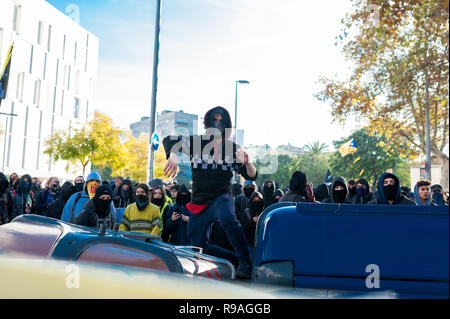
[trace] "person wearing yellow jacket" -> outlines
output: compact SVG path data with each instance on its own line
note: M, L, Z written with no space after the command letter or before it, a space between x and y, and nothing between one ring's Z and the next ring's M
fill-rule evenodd
M158 207L150 202L150 195L149 188L146 184L142 183L136 187L136 202L127 206L126 210L125 210L119 230L122 231L141 232L157 236L160 236L162 228L162 224L160 216L160 211Z

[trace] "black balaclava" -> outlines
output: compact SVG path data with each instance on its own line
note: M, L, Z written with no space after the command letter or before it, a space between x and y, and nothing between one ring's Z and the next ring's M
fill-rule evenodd
M391 200L391 201L395 200L396 197L398 192L398 187L397 182L395 179L395 184L393 185L382 186L383 188L384 193L387 200Z
M296 194L304 196L306 199L307 195L306 188L307 183L307 179L306 174L300 171L297 171L293 173L293 174L290 181L290 187L289 185L290 191L291 191Z
M153 193L156 189L160 189L162 193L162 198L153 198L153 195L151 199L151 203L159 207L163 206L165 202L165 198L166 194L163 186L157 186L153 189Z
M147 195L141 194L137 195L136 196L136 205L139 211L141 211L145 209L146 208L150 201L150 199ZM140 188L144 190L146 194L149 194L149 188L146 183L141 183L136 186L136 189Z
M104 184L97 187L95 195L93 198L94 204L96 208L98 216L103 217L109 216L108 215L110 210L110 206L112 201L113 192L110 186L105 184ZM103 195L110 195L111 199L107 200L99 199Z
M245 196L245 197L249 199L253 192L255 191L256 187L254 186L250 186L248 187L244 187L243 191Z
M349 196L352 197L356 195L357 193L356 187L356 183L355 180L352 179L348 181ZM354 187L350 187L351 184Z
M75 183L75 190L76 192L80 192L83 191L84 186L85 182L83 181L84 182Z
M263 211L264 205L263 201L261 199L257 201L253 200L251 200L249 204L250 211L252 216L256 216L260 214Z
M336 181L334 185L333 186L333 197L336 203L343 203L345 200L347 196L347 194L346 185L340 181ZM345 188L342 190L334 190L335 185L336 186L342 186Z
M191 194L185 185L181 185L178 190L178 193L176 199L176 203L183 206L187 205L191 200Z
M131 189L130 188L126 189L122 188L120 190L120 196L125 200L129 198L131 193Z

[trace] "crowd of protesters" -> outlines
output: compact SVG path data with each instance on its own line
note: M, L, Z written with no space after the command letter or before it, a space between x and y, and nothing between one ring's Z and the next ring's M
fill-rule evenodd
M328 183L323 183L314 188L304 172L297 171L293 173L288 186L281 189L275 180L267 180L261 185L256 184L258 175L246 152L230 141L228 129L232 127L229 113L223 107L216 107L207 112L204 118L205 129L218 129L220 138L207 140L192 136L184 139L167 137L163 140L167 161L164 173L171 180L176 174L178 162L176 146L179 141L185 146L191 146L198 142L198 151L195 146L182 149L191 157L192 186L178 184L174 181L166 184L160 179L154 179L146 183L138 183L119 176L112 181L104 181L98 172L91 171L86 178L79 176L71 181L65 181L61 187L59 177L50 177L42 188L39 179L26 174L20 177L14 173L7 177L0 171L0 225L11 222L16 217L25 214L36 214L83 226L98 228L103 226L112 230L116 224L119 231L140 232L160 237L162 241L175 245L190 245L204 248L204 253L229 260L237 267L237 278L249 278L251 269L251 248L254 244L256 226L264 209L279 202L305 202L318 204L371 205L388 205L435 206L448 205L449 198L440 185L433 185L427 180L418 181L413 190L401 185L399 178L394 173L384 172L372 188L364 178L347 180L341 176L337 176ZM234 171L245 179L243 185L230 183ZM235 155L230 156L227 163L226 149L231 149Z

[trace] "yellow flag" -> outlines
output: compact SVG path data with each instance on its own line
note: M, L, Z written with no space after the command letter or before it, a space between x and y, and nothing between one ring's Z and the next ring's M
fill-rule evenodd
M362 169L359 175L360 176L364 173L364 169Z
M354 164L362 158L360 157L356 158L353 162L353 164Z
M342 157L346 156L346 155L355 153L357 150L356 144L353 138L351 140L345 143L340 147L339 146L339 151Z

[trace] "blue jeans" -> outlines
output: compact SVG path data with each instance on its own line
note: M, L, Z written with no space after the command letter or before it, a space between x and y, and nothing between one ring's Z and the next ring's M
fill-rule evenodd
M235 215L235 208L232 194L226 193L216 198L205 210L197 214L193 214L190 218L187 227L187 233L193 246L202 247L205 254L229 260L231 262L236 265L240 262L250 262L248 244L241 226ZM235 251L233 252L216 245L210 244L210 237L213 221L217 221L226 234Z

